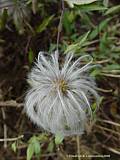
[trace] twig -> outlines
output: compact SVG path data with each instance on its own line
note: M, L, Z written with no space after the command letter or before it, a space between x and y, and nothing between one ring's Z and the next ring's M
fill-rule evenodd
M120 73L120 70L105 70L101 72L106 73L112 73L113 74Z
M10 100L8 101L4 101L0 102L0 107L15 107L19 108L23 106L25 104L21 103L18 103L14 100Z
M70 159L67 155L63 150L61 146L59 146L61 145L57 146L57 153L60 158L60 159L65 160L70 160Z
M120 127L120 124L112 121L107 120L97 119L98 121L110 124Z
M7 139L7 126L4 122L3 129L4 127L4 139L6 139ZM6 118L5 112L4 108L1 108L3 119L4 121ZM5 140L4 143L4 148L7 148L7 141Z
M93 63L97 64L95 63L100 64L106 63L110 61L110 57L109 59L107 59L99 61L96 61Z
M25 49L25 52L27 55L29 47L31 39L31 36L29 36L28 39Z
M62 29L62 21L64 13L64 7L65 9L64 4L64 0L61 0L62 4L62 9L59 23L58 27L57 40L57 50L58 52L59 48L60 34Z
M36 12L37 4L37 0L32 0L32 10L35 15L37 11Z
M112 92L114 90L110 89L108 90L100 88L96 88L96 90L101 92L108 93Z
M80 136L78 135L76 136L77 148L78 160L81 160L80 155Z
M100 75L101 75L114 78L120 78L120 75L116 75L103 73L100 73Z
M120 133L117 132L111 129L107 128L101 126L95 125L95 127L99 128L99 129L107 131L113 134L115 134L119 136L120 136Z
M0 142L11 141L16 141L23 138L24 136L25 135L20 135L20 136L13 138L0 139Z
M106 146L102 144L102 147L116 154L120 155L120 151L118 151L113 148Z

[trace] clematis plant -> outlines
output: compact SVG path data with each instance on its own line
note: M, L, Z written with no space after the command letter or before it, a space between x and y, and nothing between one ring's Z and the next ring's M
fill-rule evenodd
M86 122L88 118L92 118L93 112L91 108L91 95L95 98L98 103L99 97L96 91L96 86L95 82L92 77L88 74L90 69L96 66L91 64L93 60L91 56L87 55L80 57L74 61L73 58L74 53L68 53L65 58L64 63L59 63L59 56L57 51L49 56L45 56L44 52L39 52L38 59L28 76L28 80L31 86L26 96L25 101L25 109L27 114L32 121L39 126L46 130L55 134L59 133L64 136L77 135L81 135L84 131ZM87 64L80 63L86 58L90 60Z

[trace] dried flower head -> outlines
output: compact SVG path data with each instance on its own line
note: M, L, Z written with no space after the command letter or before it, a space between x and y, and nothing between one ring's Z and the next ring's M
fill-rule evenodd
M31 89L27 93L25 101L25 108L26 112L30 118L34 123L48 131L49 131L55 134L59 133L65 136L78 134L82 134L84 130L86 121L89 114L92 118L92 110L90 104L91 95L93 95L97 101L99 97L95 89L95 83L93 79L87 74L89 69L90 69L96 66L91 64L93 59L88 55L83 56L79 58L75 61L72 61L74 54L68 53L65 58L64 64L59 65L58 58L58 52L56 52L50 56L50 58L46 57L41 51L38 56L38 59L30 74L28 79L31 85ZM89 63L82 65L81 61L86 58L91 58Z
M30 11L28 7L27 6L27 1L25 0L1 0L0 3L0 15L1 17L6 9L8 16L8 20L10 20L12 18L16 27L19 31L20 33L24 32L24 28L27 22L29 21L30 17Z

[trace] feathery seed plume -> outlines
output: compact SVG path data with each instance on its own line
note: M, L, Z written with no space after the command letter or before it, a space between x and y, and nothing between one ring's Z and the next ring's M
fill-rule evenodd
M96 65L92 65L93 58L88 55L85 55L81 57L74 61L73 60L73 53L68 53L65 58L64 64L60 65L58 59L59 59L58 52L56 52L49 57L45 57L44 52L39 52L38 59L31 71L28 77L29 83L30 81L31 87L26 96L25 101L25 109L27 114L34 123L48 131L54 133L54 134L59 133L64 136L75 135L80 135L84 132L86 120L89 115L91 118L93 113L90 104L91 98L92 95L98 103L99 97L95 89L96 85L93 79L88 75L88 71ZM90 58L90 62L84 65L83 66L81 62L86 58Z

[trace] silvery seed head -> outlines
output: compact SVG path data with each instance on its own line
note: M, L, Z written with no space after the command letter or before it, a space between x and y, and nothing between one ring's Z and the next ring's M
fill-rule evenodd
M28 80L31 85L31 87L26 96L25 103L25 109L27 114L32 121L39 126L50 132L55 134L59 133L64 136L75 135L79 135L83 133L85 128L86 120L87 122L88 117L92 117L93 112L92 111L90 103L91 103L91 96L98 101L99 97L95 89L96 84L93 79L89 76L88 71L96 65L92 65L92 58L88 55L83 56L78 58L77 60L73 61L73 53L68 53L65 58L64 63L60 65L58 60L59 56L57 51L49 57L45 57L44 52L39 52L38 59L31 71L28 77ZM87 58L91 60L86 64L81 63Z

